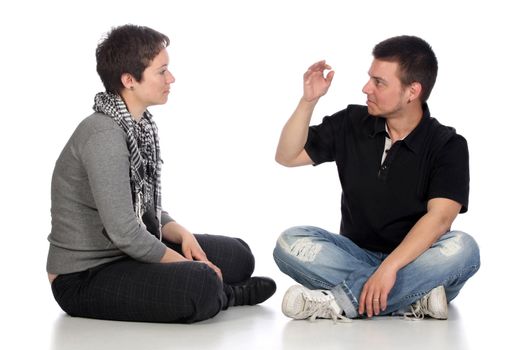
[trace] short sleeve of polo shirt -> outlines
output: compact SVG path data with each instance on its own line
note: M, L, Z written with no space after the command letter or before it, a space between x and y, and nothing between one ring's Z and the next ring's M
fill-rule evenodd
M465 213L468 209L469 185L469 155L467 141L461 135L455 134L440 150L437 154L431 170L428 191L428 199L439 198L446 198L456 201L462 205L460 212Z
M337 135L342 129L342 124L347 110L343 110L331 116L324 117L321 124L313 126L310 126L307 141L304 148L314 163L314 165L317 165L335 160L335 155Z

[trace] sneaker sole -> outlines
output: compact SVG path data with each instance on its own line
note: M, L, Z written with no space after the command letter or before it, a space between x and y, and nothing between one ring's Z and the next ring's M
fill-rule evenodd
M431 317L437 319L444 320L448 319L448 304L447 302L445 290L443 286L440 286L435 288L436 289L431 292L433 293L433 297L437 299L437 304L441 305L440 309L443 309L438 313L434 313L430 314Z
M295 319L305 319L296 314L292 314L289 310L293 309L293 305L289 306L290 304L290 300L295 300L297 294L302 294L302 289L305 288L299 285L294 285L290 287L289 287L287 291L285 293L282 300L281 309L284 315L290 318Z

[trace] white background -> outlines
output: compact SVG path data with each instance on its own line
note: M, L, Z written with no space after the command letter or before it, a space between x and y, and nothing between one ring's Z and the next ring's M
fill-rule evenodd
M373 45L386 38L402 34L418 35L432 44L439 61L439 77L428 104L432 113L441 123L453 126L470 142L471 191L469 212L460 216L453 227L472 233L481 247L482 267L456 301L482 310L478 322L493 322L497 331L497 319L516 320L523 309L523 181L524 83L523 11L518 10L518 1L466 1L442 2L408 1L154 1L22 1L2 6L0 14L1 188L2 251L0 255L2 279L0 315L10 323L7 333L14 337L35 337L35 342L45 342L49 328L26 324L36 313L59 313L46 281L45 266L50 219L50 180L55 160L77 124L91 112L93 96L103 89L95 69L95 48L102 35L113 26L130 23L150 26L170 36L170 67L176 79L167 105L150 108L159 126L163 160L163 204L173 217L192 231L240 236L251 245L257 260L256 274L279 275L270 255L277 236L284 228L301 224L317 225L333 231L338 231L340 188L334 164L293 169L282 168L273 159L281 128L294 109L302 92L302 74L312 62L325 58L336 72L332 87L317 107L312 123L353 103L365 103L361 89L366 81ZM517 335L510 324L508 334Z

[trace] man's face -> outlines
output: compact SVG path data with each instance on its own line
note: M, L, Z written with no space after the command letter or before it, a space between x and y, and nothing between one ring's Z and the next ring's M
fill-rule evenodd
M374 59L369 70L368 74L370 78L361 91L367 95L367 104L369 114L376 116L393 117L397 115L401 112L408 102L409 90L407 87L403 86L399 78L398 73L399 64L396 62L391 62Z

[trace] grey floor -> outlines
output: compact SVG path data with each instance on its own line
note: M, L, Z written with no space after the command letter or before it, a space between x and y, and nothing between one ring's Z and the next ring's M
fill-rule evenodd
M315 322L290 320L280 313L280 303L285 290L292 282L285 276L277 277L278 291L270 300L258 306L233 308L221 313L213 319L192 325L133 323L95 320L69 317L56 306L45 284L17 294L18 300L27 300L26 309L8 302L3 305L4 319L3 334L0 343L2 349L52 349L56 350L77 349L127 349L331 349L356 348L379 349L478 349L484 348L522 349L519 319L515 313L496 315L487 303L483 303L484 295L478 292L480 283L474 280L450 306L448 321L427 320L419 321L407 321L400 318L386 317L367 320L356 320L348 324L335 324L330 320L319 320Z

